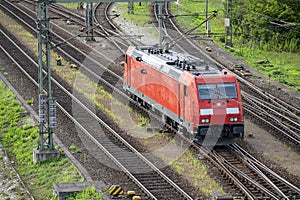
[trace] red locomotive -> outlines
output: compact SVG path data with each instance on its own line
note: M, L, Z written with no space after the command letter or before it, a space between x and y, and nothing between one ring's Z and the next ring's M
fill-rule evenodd
M215 145L221 145L234 143L236 139L244 137L244 124L239 83L234 75L226 71L221 71L207 65L204 61L187 54L182 54L169 50L165 52L150 46L140 46L136 47L130 46L125 54L124 79L123 87L133 98L160 115L162 120L171 125L182 133L202 144Z

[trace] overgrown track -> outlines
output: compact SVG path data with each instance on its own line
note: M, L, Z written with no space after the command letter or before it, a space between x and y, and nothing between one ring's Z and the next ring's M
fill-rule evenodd
M58 106L76 125L83 133L82 137L90 140L89 147L96 152L100 152L100 150L108 157L112 160L114 164L130 178L146 195L152 199L193 199L188 195L149 161L122 138L110 126L105 123L85 106L78 98L73 95L63 86L58 83L58 81L52 78L54 93L59 94L56 99ZM19 67L25 66L25 68L20 69L37 84L37 64L10 39L11 35L7 36L1 30L1 39L6 42L2 46L11 54L18 55L16 59ZM84 98L80 95L73 91L79 97Z
M119 64L117 59L117 62L110 57L111 54L116 54L116 52L112 52L108 50L105 52L98 51L97 49L91 52L91 47L85 44L83 44L75 40L73 43L67 42L63 45L56 48L59 54L63 55L65 59L72 63L76 63L81 73L86 74L91 80L104 87L108 92L113 93L116 98L124 102L128 103L140 112L147 116L148 111L139 106L137 103L130 99L127 95L123 93L122 84L122 69ZM30 31L34 34L36 34L35 27L28 25L32 23L28 23L34 21L34 18L26 13L10 4L8 4L9 8L6 10L15 9L15 12L9 12L13 17L18 17L20 21L22 23L28 28L29 27ZM53 32L53 37L60 38L60 42L64 39L60 36L67 33L67 37L72 34L63 29L58 27L58 32ZM54 47L58 43L52 42L52 46ZM28 21L30 21L25 23L21 19ZM120 57L123 59L123 56ZM21 17L17 16L20 15Z
M297 151L300 151L299 147L300 143L300 123L298 123L299 117L290 111L288 110L283 110L283 108L273 104L270 101L261 99L248 94L248 93L243 92L243 107L247 114L252 116L259 120L277 133L277 137L289 144Z
M143 113L144 116L148 116L149 112L138 104L138 103L134 101L125 94L123 93L122 82L122 77L120 76L123 73L118 63L114 63L115 60L110 59L109 55L112 53L108 50L106 50L108 53L95 50L88 54L87 54L89 46L76 42L73 43L67 42L62 47L58 46L57 49L59 53L63 53L65 58L77 64L80 71L90 77L92 81L95 81L102 86L109 92L114 94L115 98L123 102L128 103L140 113ZM58 31L53 33L54 36L62 39L60 35L64 35L64 33L68 31L62 30L63 34ZM152 119L156 121L155 124L160 123L157 115L151 115ZM79 61L84 57L85 57L83 64ZM25 17L32 18L32 17L25 14ZM52 46L56 45L53 41ZM34 27L31 27L31 30L34 30ZM21 10L17 10L23 14ZM85 48L81 48L82 44ZM106 12L109 9L105 9ZM61 28L57 29L61 31Z

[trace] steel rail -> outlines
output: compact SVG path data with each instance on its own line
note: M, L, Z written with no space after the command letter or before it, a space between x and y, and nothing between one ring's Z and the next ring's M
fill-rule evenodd
M291 127L288 127L285 123L279 119L278 119L276 115L272 115L267 108L263 108L259 107L256 103L258 103L249 99L243 101L243 106L247 106L249 108L253 111L255 111L256 115L264 116L266 120L267 119L269 119L271 121L275 122L276 125L286 131L286 134L288 134L292 137L295 137L295 139L299 138L299 135L292 130L291 131Z
M248 81L237 74L236 73L237 78L240 82L244 84L252 90L256 92L256 93L269 100L276 106L280 108L285 111L288 115L292 116L297 119L299 119L299 116L294 113L299 113L300 116L300 110L289 104L283 101L264 91ZM184 41L188 42L189 46L194 48L203 55L218 66L222 68L222 69L226 69L226 67L222 64L211 57L205 52L196 45L186 37L185 39L187 39ZM182 34L180 30L177 27L171 18L168 18L170 22L174 28L180 34ZM165 4L165 8L167 15L169 15L168 11L167 4ZM286 135L287 133L283 134Z
M205 147L197 145L194 147L201 151L204 151L208 157L208 158L211 162L225 173L235 184L244 194L249 200L255 200L255 197L247 187L241 182L240 181L228 168L224 162L223 162L221 157L217 155L213 152L210 151L212 150Z
M167 37L170 41L174 41L173 40L169 34L164 21L163 20L162 27L163 25L163 29L165 36L163 37ZM156 8L157 6L157 4L154 4L153 8L154 12L154 15L157 22L159 21L159 18L157 14L158 12ZM175 44L177 48L181 50L182 52L186 52L185 49L176 43L177 44ZM180 31L176 29L178 28L173 24L175 29L179 32ZM155 29L156 27L157 32L159 32L158 28L157 27L156 25ZM168 13L167 14L168 16Z
M50 4L49 9L50 11L58 14L79 24L82 26L85 26L85 18L82 16L63 7L58 5L59 4L53 3L55 4ZM110 34L113 34L119 37L120 38L122 38L120 34L118 32L114 32L113 30L106 29L105 28L106 32L110 32ZM98 34L101 35L106 38L108 37L107 34L100 31L94 27L94 31ZM128 45L128 41L124 39L122 40L124 41L116 41L119 43L125 46ZM124 53L124 51L122 48L118 47L120 45L117 45L117 47L121 53ZM26 2L30 4L34 3L33 2L28 0L23 0ZM73 18L70 19L71 15L79 20L76 20ZM97 23L96 26L101 26L101 23ZM111 23L110 19L107 18L108 22ZM29 9L25 7L25 6L23 7L27 9ZM34 11L30 10L28 10L32 12ZM126 43L126 44L124 43L125 41ZM95 13L95 10L94 11ZM68 14L65 14L66 13Z
M242 94L247 97L246 98L246 99L250 99L249 98L270 110L275 113L282 116L283 117L288 121L293 124L298 128L296 129L300 129L300 123L297 122L300 121L300 117L296 116L292 116L297 119L293 120L282 114L279 112L282 112L288 115L291 114L284 109L280 108L279 108L272 104L259 98L249 94L247 92L243 91L242 90Z
M258 90L261 95L264 95L264 92L263 92L255 86L249 83L249 82L237 75L239 80L242 81L248 85L252 88L256 90ZM259 187L264 191L276 199L276 196L270 192L265 188L262 187L258 185L256 186ZM299 117L290 111L286 108L280 108L289 114L297 118L299 118ZM188 40L189 44L193 45L195 47L201 51L201 53L205 54L207 57L209 56L200 49L195 46L194 43L193 43ZM274 187L276 191L277 191L284 197L286 197L278 188ZM175 25L172 20L170 20L173 25L174 28L179 32L180 32L178 28ZM290 119L285 118L287 119L287 120L296 125L297 125L297 122L295 122ZM250 181L255 182L253 180L249 179L250 177L243 176L246 178ZM284 126L288 131L289 129L288 127L284 125ZM221 67L224 68L224 66L219 63L216 64L223 66ZM156 14L155 7L154 5L154 13ZM274 111L277 115L279 113L274 110ZM298 135L293 131L291 131L292 133ZM236 171L236 172L241 174L243 172L240 172ZM278 105L277 101L276 103L275 101L275 105ZM213 59L209 57L210 61L211 60ZM276 129L278 129L279 128L277 126ZM155 14L156 18L157 20L157 17ZM283 131L281 130L279 129L281 132ZM285 135L286 135L285 131L284 134ZM272 101L274 101L273 98ZM245 94L247 93L242 93ZM262 176L264 177L263 174ZM288 137L290 137L289 135Z
M113 160L113 162L129 176L139 187L143 189L145 193L149 195L150 198L156 199L151 193L151 192L146 189L126 168L108 151L79 123L74 117L70 114L57 102L56 103L58 108L60 108L77 126L104 152L109 158ZM11 55L7 54L10 58L22 72L23 73L24 73L26 77L30 79L30 80L34 85L38 87L39 84L25 71L22 67ZM5 35L8 40L15 45L15 47L23 53L26 57L28 59L38 68L38 64L25 52L16 44L1 30L1 34ZM72 97L72 99L78 102L82 105L80 101L62 86L53 78L50 79L68 94L68 95ZM4 49L1 44L0 43L1 49ZM47 73L44 69L43 74ZM87 107L86 109L90 112L91 112ZM46 93L45 89L44 92Z
M269 107L265 105L259 101L250 97L246 98L243 100L248 103L253 105L253 107L252 109L257 111L257 113L263 113L266 115L264 116L269 116L272 120L276 122L284 129L289 132L290 135L294 137L298 140L300 140L300 135L296 132L299 132L300 128L300 125L281 114ZM282 119L279 119L275 116L277 116ZM285 124L289 122L290 123L287 125ZM289 124L291 127L288 127ZM294 130L290 129L293 128Z
M69 96L77 103L83 108L95 119L103 126L108 130L125 145L133 152L142 160L156 172L173 187L181 194L187 199L193 199L178 186L154 165L132 146L126 141L116 132L108 125L102 120L94 113L91 111L73 95L60 84L52 77L51 76L51 81L53 82ZM87 129L83 129L86 134L88 134L87 136L105 152L126 174L140 187L153 199L157 199L149 190L145 188L143 184L140 183L130 171L126 168L108 151L101 145L101 143L90 134L85 130ZM32 62L33 62L36 67L38 67L38 64L28 55L13 41L1 30L0 30L2 34L6 36L11 43L15 45L17 49L24 53L25 56ZM32 78L30 78L30 80L35 82L36 86L37 85L39 84ZM21 69L22 72L27 74L27 72L23 69ZM20 65L17 66L22 68ZM45 69L43 72L46 73ZM59 104L57 105L61 107ZM30 76L29 73L28 76Z
M83 69L90 73L96 80L99 80L108 87L112 89L119 95L133 105L138 106L142 111L151 115L151 117L152 117L158 121L160 120L157 117L157 116L150 112L149 114L148 110L140 106L139 107L137 102L136 102L118 88L115 87L96 73L84 65L82 64L74 58L68 53L58 46L57 49L65 55L71 60ZM87 57L92 61L97 64L97 66L101 67L101 68L106 70L111 74L117 78L119 79L123 79L110 70L105 67L105 66L94 59L93 58L89 58L87 55L82 52L81 53ZM79 50L71 44L70 43L66 43L71 47L76 49ZM37 32L37 31L31 27L28 27L32 29L36 34ZM28 13L23 13L27 16L29 17L31 17L26 14ZM19 18L19 20L23 22L23 20ZM52 47L53 46L56 44L52 43ZM15 13L13 13L11 14L15 15Z
M242 160L245 160L245 162L249 168L250 168L254 171L269 185L281 196L277 197L277 198L281 199L283 198L287 200L289 199L272 181L256 166L251 162L251 159L250 159L244 154L239 150L241 149L234 148L233 144L232 146L229 146L229 148L233 150L233 151L238 153Z
M122 54L125 54L124 48L123 50L111 36L110 38L110 33L107 32L103 25L101 25L101 22L97 19L95 14L96 10L103 2L100 2L96 4L95 9L93 9L93 11L94 21L95 21L97 26L103 31L104 35L105 38L109 41L113 43L119 50ZM111 3L109 3L106 8L105 11L105 15L108 21L111 21L111 19L109 19L107 15L107 11L108 7Z
M269 116L277 117L277 116L279 117L281 121L280 122L277 118L276 121L282 124L288 129L290 128L286 127L287 126L282 123L289 123L295 130L299 130L300 128L300 124L294 121L289 118L288 118L284 115L271 108L271 107L264 104L266 102L262 102L257 99L253 98L252 96L248 96L248 98L246 94L246 98L244 95L243 97L244 101L250 103L248 104L252 104L258 111L261 111L265 113ZM299 137L298 134L293 131L290 131L297 137Z
M280 200L276 195L263 186L258 183L252 178L250 177L246 174L240 170L238 169L230 163L224 158L215 151L214 152L213 150L212 155L217 158L220 163L224 163L223 164L227 169L233 173L237 174L236 175L245 179L261 191L262 191L267 194L271 197L277 200ZM258 198L253 194L251 193L254 199Z
M69 42L66 42L67 45L73 48L78 50L84 56L99 66L106 70L112 75L120 80L122 80L122 77L121 77L112 71L108 69L102 64L88 55L81 51L79 49ZM2 7L9 12L28 27L29 28L36 33L37 33L36 29L34 28L23 20L17 15L9 10L1 4L0 5ZM112 60L100 52L98 53L104 58L111 62ZM53 32L52 32L54 36L60 39L61 40L65 40L61 36ZM33 18L26 13L25 13L17 7L16 8L25 15L33 20L34 20ZM96 76L94 77L101 79L101 77L97 75L97 77L95 72L90 71L91 73L92 74ZM77 61L77 64L79 64L87 70L89 70L88 68ZM65 31L64 29L54 24L52 24L63 31ZM53 46L57 45L55 43L51 42L51 45ZM63 51L63 49L59 47L55 47L57 48L62 51ZM71 56L68 57L71 59ZM76 61L74 60L73 60L74 62Z
M299 188L292 184L282 177L280 176L272 170L270 169L250 154L237 144L234 144L230 146L230 148L235 149L242 157L246 157L247 161L252 162L250 163L254 165L258 168L260 168L266 171L279 180L286 184L289 188L293 190L299 194L300 194L300 188ZM288 199L285 194L283 196Z
M253 107L244 103L243 104L243 108L252 115L256 117L260 120L262 121L266 124L277 130L277 131L281 133L293 142L298 145L300 144L300 141L296 139L289 134L288 134L284 131L275 125L268 121L264 118L260 117L257 113L252 111L253 109Z

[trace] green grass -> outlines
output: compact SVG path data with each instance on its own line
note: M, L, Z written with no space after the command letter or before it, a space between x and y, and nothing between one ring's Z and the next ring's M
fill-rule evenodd
M72 144L72 145L69 146L69 150L73 153L81 153L81 149Z
M177 3L173 3L171 9L173 15L177 16L176 19L182 27L186 30L188 30L193 27L199 24L205 20L206 16L206 5L205 1L196 1L184 0L180 0L178 4ZM224 9L223 4L221 0L210 0L208 4L208 16L212 15L212 11L217 10L218 12L218 16L210 21L211 25L211 32L214 33L223 33L225 32L224 21ZM206 26L204 23L203 25L193 32L192 34L197 34L201 35L206 34ZM194 14L198 14L198 16L190 16Z
M95 105L108 115L112 119L116 121L120 124L123 124L123 119L119 116L114 113L110 108L112 104L118 107L124 107L125 106L128 111L129 108L115 100L114 100L112 95L104 90L102 86L100 86L96 83L91 81L88 77L76 70L71 69L67 66L71 65L67 61L63 60L63 66L56 66L56 60L57 54L53 51L51 51L51 66L52 70L56 73L62 78L71 86L80 93L86 96L90 100L95 103ZM7 24L6 28L15 33L15 36L19 38L23 42L27 44L31 50L32 49L37 55L37 40L35 36L31 34L25 29L21 26L16 24L14 20L0 11L0 21Z
M34 98L32 97L31 99L27 99L26 102L28 105L33 106L34 102Z
M87 188L83 191L75 194L65 199L68 200L101 200L102 198L101 194L97 193L94 187L89 187Z
M5 85L0 81L0 140L9 155L10 159L14 161L14 166L16 170L20 175L31 193L36 199L56 199L56 198L52 191L53 189L53 183L83 181L80 175L76 169L62 153L61 158L54 158L34 164L33 161L32 150L37 147L38 135L38 127L25 124L26 118L20 119L20 113L22 113L24 108L20 104L15 98L14 94L4 86Z
M58 3L61 5L65 7L65 8L72 9L77 9L78 5L78 3Z
M149 16L149 11L148 9L149 3L147 2L142 2L142 4L143 5L139 6L139 3L135 3L134 6L134 14L129 14L127 13L128 9L128 3L116 3L116 5L117 9L122 11L121 16L125 19L130 20L134 22L136 26L144 26L146 22L151 21L151 17ZM148 14L144 14L147 13L148 13Z
M170 164L171 167L178 173L189 179L189 181L193 183L194 187L196 188L204 194L209 196L213 194L218 191L223 195L225 194L225 193L222 187L214 180L208 175L208 170L206 166L202 164L200 160L199 159L194 157L192 153L188 151L186 151L180 158Z

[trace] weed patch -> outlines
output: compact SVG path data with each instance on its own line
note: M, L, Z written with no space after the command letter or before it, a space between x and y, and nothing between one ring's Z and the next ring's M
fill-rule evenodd
M19 173L29 190L36 199L56 199L52 192L52 187L53 183L80 181L82 181L81 177L74 166L70 164L69 160L63 155L59 158L54 158L34 164L33 162L32 153L33 148L36 148L38 140L38 127L26 124L21 126L22 122L19 115L25 110L16 99L13 93L9 90L5 88L4 84L0 81L0 140L6 150L9 157L14 163L16 171Z
M101 200L102 198L101 194L97 193L94 187L89 187L87 188L83 191L73 195L67 198L67 200L85 200L90 199L97 200Z

